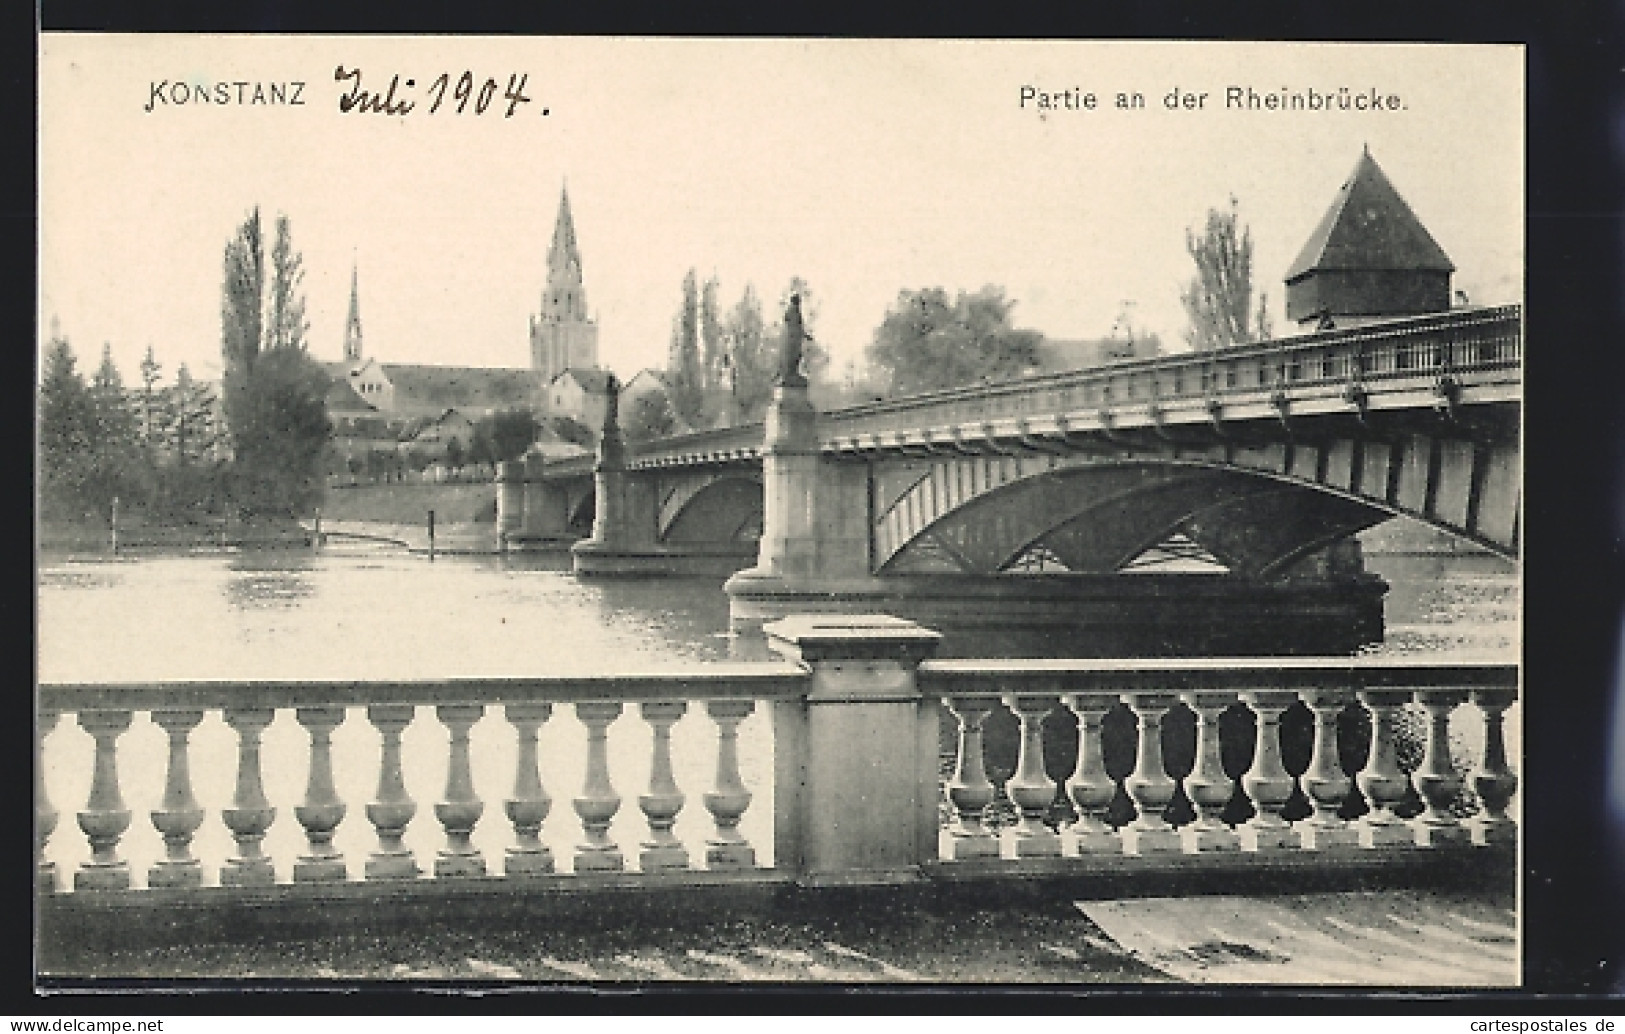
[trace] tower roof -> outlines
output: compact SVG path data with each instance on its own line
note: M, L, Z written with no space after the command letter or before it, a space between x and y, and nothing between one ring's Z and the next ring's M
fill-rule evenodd
M555 269L561 268L572 262L579 266L580 260L568 197L567 187L561 189L561 198L554 232L548 256L549 267Z
M1288 284L1314 271L1345 270L1423 270L1453 272L1455 267L1366 150L1284 277Z

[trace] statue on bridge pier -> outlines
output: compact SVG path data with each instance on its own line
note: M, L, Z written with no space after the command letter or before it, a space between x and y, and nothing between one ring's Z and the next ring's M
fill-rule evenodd
M794 387L806 387L808 382L801 369L803 351L802 342L807 338L801 312L799 294L791 294L784 318L784 331L780 354L780 372L777 382L777 386Z

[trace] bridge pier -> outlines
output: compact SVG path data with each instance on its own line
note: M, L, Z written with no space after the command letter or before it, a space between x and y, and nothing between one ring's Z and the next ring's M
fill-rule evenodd
M762 623L794 613L843 611L854 601L870 601L889 592L887 583L872 574L867 468L862 464L834 460L820 451L817 413L810 401L805 383L777 385L766 418L762 453L763 475L763 518L756 565L733 575L725 584L735 624L759 627Z
M627 469L625 442L618 424L618 383L611 376L605 420L594 470L595 510L591 536L571 546L573 572L580 577L608 577L716 576L734 572L745 562L738 544L729 542L685 544L677 548L660 542L658 485L653 478Z
M564 487L544 481L543 474L546 458L539 450L533 448L520 460L500 464L498 470L498 532L501 548L507 552L531 552L561 550L580 537L570 530L570 501Z

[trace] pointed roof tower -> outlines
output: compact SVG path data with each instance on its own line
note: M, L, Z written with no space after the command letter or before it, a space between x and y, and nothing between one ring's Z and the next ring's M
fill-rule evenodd
M359 362L363 357L363 346L358 297L358 269L353 260L352 269L352 282L344 343L344 359L348 362Z
M569 202L567 185L561 189L561 198L554 232L548 256L549 272L563 271L573 265L578 271L581 265Z
M1449 280L1455 266L1389 181L1366 149L1286 274L1287 318L1303 323L1330 318L1337 323L1416 314L1449 309Z

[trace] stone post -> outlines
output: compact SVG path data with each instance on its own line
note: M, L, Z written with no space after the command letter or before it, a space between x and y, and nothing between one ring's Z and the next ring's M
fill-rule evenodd
M1114 698L1099 694L1073 693L1062 697L1065 704L1078 719L1078 750L1075 769L1064 785L1079 818L1063 833L1063 846L1069 844L1079 854L1122 853L1121 836L1105 820L1118 787L1105 768L1102 735L1104 717L1115 703Z
M807 697L798 709L800 722L778 715L775 733L796 729L798 741L784 745L797 770L776 772L778 786L797 786L796 800L782 811L775 795L776 821L796 825L777 834L775 843L796 846L795 858L776 857L778 866L798 865L804 885L878 885L911 882L922 878L921 865L937 856L938 757L939 716L936 701L922 697L915 677L919 663L933 652L941 636L916 624L886 615L843 616L797 614L769 624L765 628L776 651L807 666L811 677Z
M167 733L169 746L165 791L160 808L151 812L151 820L165 841L166 855L148 870L148 887L179 887L194 888L202 885L202 868L190 849L193 836L204 820L204 812L193 795L189 767L188 745L190 733L203 719L202 709L154 710L152 720Z
M238 734L238 766L235 790L230 807L223 810L221 817L236 841L237 851L220 870L220 883L225 886L265 886L276 882L272 860L263 852L263 841L277 813L264 793L261 766L261 738L264 731L273 721L275 713L270 707L227 708L223 715L225 722Z
M57 867L47 856L49 839L58 822L58 811L51 805L46 788L45 779L44 738L58 725L59 715L53 712L43 712L38 715L35 733L34 771L35 775L35 827L36 891L54 893L58 887Z
M81 711L77 721L95 740L93 778L85 808L75 816L91 847L91 858L74 873L74 890L128 889L131 883L129 863L117 855L118 842L130 824L131 814L122 798L116 760L116 740L131 725L132 715L128 710Z

